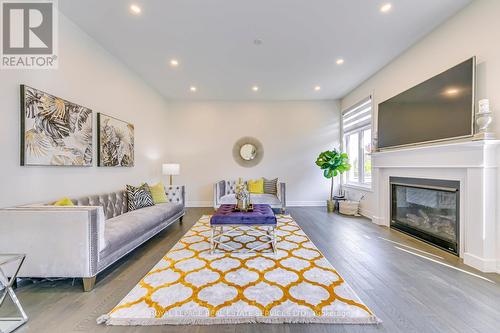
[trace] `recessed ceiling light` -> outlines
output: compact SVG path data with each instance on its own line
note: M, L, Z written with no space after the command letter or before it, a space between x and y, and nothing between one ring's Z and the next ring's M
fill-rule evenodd
M314 89L316 91L320 91L321 89L321 87L319 86L315 86Z
M255 92L259 91L259 87L255 85L253 87L252 85L252 90Z
M171 59L170 61L170 65L173 67L177 67L179 64L178 60L176 59Z
M138 5L134 4L131 4L129 8L131 12L132 13L137 15L141 13L142 9Z
M385 3L387 4L383 4L380 8L380 10L382 13L386 13L389 12L392 8L392 4L390 3Z
M191 92L196 92L197 91L197 87L195 86L190 86L190 88L189 88Z
M336 64L339 65L345 64L344 63L344 59L340 58L336 60Z

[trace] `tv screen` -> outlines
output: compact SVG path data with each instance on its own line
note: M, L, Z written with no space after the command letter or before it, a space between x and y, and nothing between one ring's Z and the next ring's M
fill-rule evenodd
M457 138L465 137L473 135L474 94L475 78L475 58L471 58L456 66L378 105L378 148L385 148Z

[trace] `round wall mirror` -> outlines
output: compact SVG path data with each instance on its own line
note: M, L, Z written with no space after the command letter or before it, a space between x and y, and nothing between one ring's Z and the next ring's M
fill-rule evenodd
M240 149L240 157L246 161L250 161L254 159L256 157L257 153L257 149L255 146L255 145L249 143L243 144Z
M262 145L258 139L251 137L243 137L238 140L235 143L232 151L235 162L244 167L251 167L255 166L260 163L262 159L264 154L264 150Z

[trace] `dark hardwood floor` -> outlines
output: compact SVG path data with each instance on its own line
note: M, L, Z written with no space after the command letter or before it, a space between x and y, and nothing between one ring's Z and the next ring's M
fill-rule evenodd
M16 332L171 332L194 333L313 332L481 332L491 333L500 331L500 276L496 274L484 274L462 264L458 258L398 232L374 225L368 219L343 217L336 214L327 214L324 208L309 207L305 208L291 208L289 212L359 296L384 322L379 325L346 325L290 324L275 325L253 324L206 326L151 326L141 327L105 326L96 324L96 318L112 309L199 218L203 214L212 214L212 209L198 208L189 209L182 225L176 223L97 277L97 287L90 293L82 292L81 280L48 281L20 286L16 292L29 316L29 322Z

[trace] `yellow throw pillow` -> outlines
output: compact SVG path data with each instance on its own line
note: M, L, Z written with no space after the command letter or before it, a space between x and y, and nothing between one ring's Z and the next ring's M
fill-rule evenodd
M168 198L166 194L164 186L162 182L157 183L159 184L151 185L149 186L152 197L155 204L164 203L168 202Z
M261 178L257 180L248 180L248 189L250 193L257 194L263 194L264 192L264 180Z
M54 206L74 206L73 202L69 198L65 197L57 201L52 205Z

